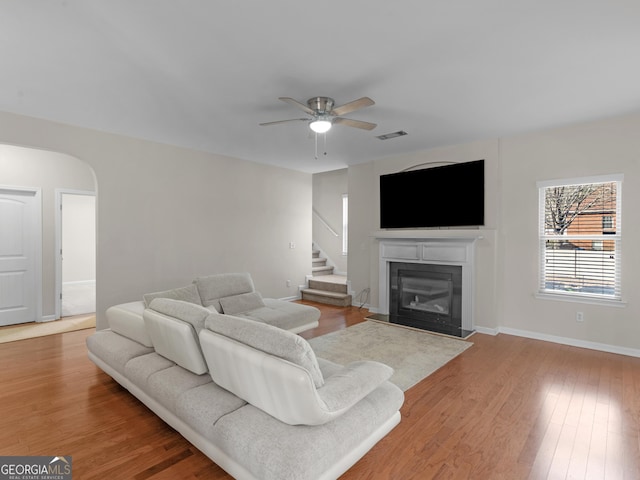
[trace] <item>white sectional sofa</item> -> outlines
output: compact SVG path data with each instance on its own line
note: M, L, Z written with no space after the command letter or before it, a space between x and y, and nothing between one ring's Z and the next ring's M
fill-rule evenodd
M260 306L255 296L223 300L233 296L218 287L226 281L224 276L204 277L195 282L201 302L194 301L193 290L148 296L139 313L130 305L109 308L109 329L98 331L87 339L90 359L211 459L235 478L269 480L337 478L348 469L400 421L399 410L404 400L402 391L388 381L393 369L377 362L357 362L343 366L316 357L308 343L294 332L318 320L318 310L301 304L290 304L294 310L283 309L279 318L277 304ZM250 280L247 274L229 274L228 282L247 287ZM237 315L228 315L225 306L240 310Z

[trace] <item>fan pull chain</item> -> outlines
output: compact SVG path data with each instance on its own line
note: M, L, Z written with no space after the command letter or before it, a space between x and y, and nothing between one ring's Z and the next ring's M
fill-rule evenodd
M318 158L318 134L316 131L315 136L315 152L314 159L317 160ZM323 139L323 151L324 149L323 155L326 156L327 154L327 147L326 149L327 138L326 133L322 133Z

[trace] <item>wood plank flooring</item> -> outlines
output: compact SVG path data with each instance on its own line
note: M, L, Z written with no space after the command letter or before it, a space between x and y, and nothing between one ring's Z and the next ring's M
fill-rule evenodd
M470 338L474 346L406 392L401 423L341 478L346 479L640 479L640 359L504 335L494 337L478 334ZM175 432L87 359L85 339L92 331L86 330L0 344L0 455L72 455L74 478L80 480L105 479L230 479L228 475ZM307 339L361 322L367 310L316 305L322 310L320 327L304 334Z

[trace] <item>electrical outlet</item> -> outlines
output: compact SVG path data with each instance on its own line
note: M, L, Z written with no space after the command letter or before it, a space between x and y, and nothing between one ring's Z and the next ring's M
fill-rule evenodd
M295 249L296 247L296 246L295 242L289 242L289 248L291 249Z
M287 287L291 287L291 280L286 280L286 285Z
M576 321L579 322L583 322L584 320L584 316L583 312L579 312L581 311L577 312L576 313Z

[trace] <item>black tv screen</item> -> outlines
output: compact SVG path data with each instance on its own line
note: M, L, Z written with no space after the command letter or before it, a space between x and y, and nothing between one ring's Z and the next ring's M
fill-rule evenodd
M457 227L480 226L484 225L484 160L468 162L384 175L380 175L380 227L384 229L400 228Z

